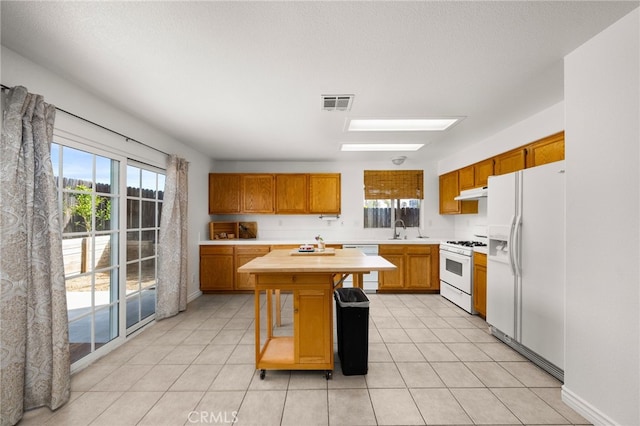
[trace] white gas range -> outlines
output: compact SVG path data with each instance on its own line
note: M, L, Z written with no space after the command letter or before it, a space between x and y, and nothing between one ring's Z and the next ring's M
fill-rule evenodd
M473 307L473 256L474 248L483 250L487 246L485 242L481 241L448 241L440 243L440 291L441 295L471 314L476 313Z

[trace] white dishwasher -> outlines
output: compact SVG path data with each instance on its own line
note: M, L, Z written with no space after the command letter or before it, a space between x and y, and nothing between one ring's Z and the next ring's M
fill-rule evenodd
M363 274L363 288L365 292L374 293L378 290L378 271L373 271L368 274ZM378 255L378 245L362 244L344 244L342 248L349 249L357 249L361 251L366 255ZM353 287L353 280L351 275L343 282L343 287Z

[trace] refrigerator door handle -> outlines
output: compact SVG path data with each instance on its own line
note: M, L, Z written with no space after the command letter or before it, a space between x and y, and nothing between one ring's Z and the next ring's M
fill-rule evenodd
M522 275L521 266L520 240L521 236L522 216L521 214L517 214L514 230L513 244L511 247L511 251L514 252L513 259L514 259L515 271L518 277Z
M515 215L511 217L510 229L509 236L507 244L509 255L509 264L513 275L516 276L516 270L514 254L514 238L515 226L516 216Z

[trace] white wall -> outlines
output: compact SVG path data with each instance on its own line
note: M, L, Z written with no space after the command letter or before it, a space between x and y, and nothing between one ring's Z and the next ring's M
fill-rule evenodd
M566 219L567 224L566 365L563 399L596 424L640 425L640 261L640 176L639 172L640 66L640 15L637 9L568 55L565 60L566 157L567 177Z
M439 187L435 163L415 162L408 158L402 166L394 166L390 160L377 162L231 162L214 162L214 172L316 172L341 173L341 186L342 212L338 221L321 221L318 215L262 215L212 216L212 220L228 220L232 218L258 222L259 238L287 239L292 238L309 239L311 243L316 235L321 234L326 241L352 239L385 239L391 236L390 229L363 229L363 170L424 169L424 198L422 212L422 234L437 238L453 238L453 218L439 215ZM407 231L409 238L419 235L417 229L411 228Z
M209 220L208 211L208 174L211 167L211 160L207 157L141 121L105 103L89 93L7 48L2 46L1 78L4 85L12 87L18 85L25 86L31 92L43 95L46 102L147 144L167 153L176 153L190 161L189 174L189 284L188 293L190 300L201 294L199 290L199 235L205 232ZM95 147L153 165L164 168L166 157L162 154L141 145L126 141L120 137L58 111L56 117L56 132L71 138L77 135L90 139Z

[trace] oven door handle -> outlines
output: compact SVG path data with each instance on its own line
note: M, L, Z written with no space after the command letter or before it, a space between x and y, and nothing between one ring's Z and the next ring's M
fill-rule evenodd
M470 264L471 257L470 256L466 256L448 251L444 250L440 250L440 256L442 257L454 259L469 266Z

